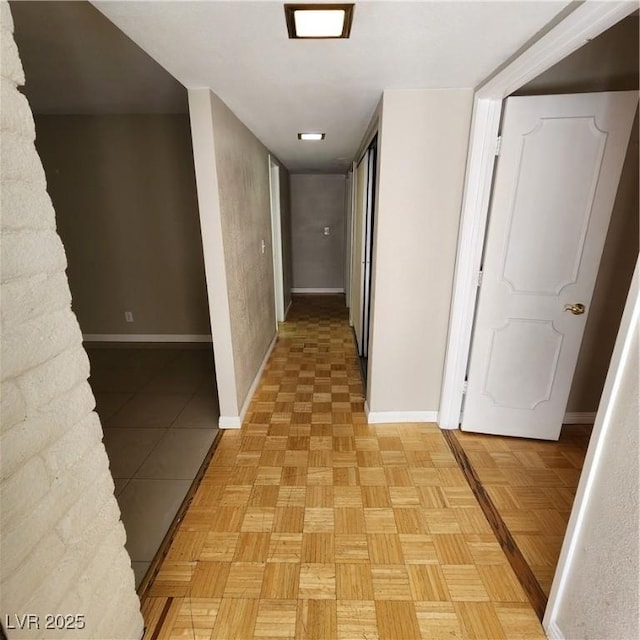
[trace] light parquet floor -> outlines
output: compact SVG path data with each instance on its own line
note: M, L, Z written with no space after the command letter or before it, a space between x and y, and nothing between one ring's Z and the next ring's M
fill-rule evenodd
M464 638L509 640L545 637L537 618L439 429L435 425L415 424L369 426L364 420L362 383L342 297L297 298L270 359L241 430L225 432L160 569L142 602L148 640L171 638L369 640Z
M593 425L564 425L558 442L484 435L457 431L455 435L499 515L509 531L543 591L548 597L577 488Z

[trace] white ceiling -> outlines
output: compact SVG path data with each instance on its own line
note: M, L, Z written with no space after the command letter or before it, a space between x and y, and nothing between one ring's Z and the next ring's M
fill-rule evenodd
M288 40L282 2L265 1L171 0L162 2L95 0L91 3L187 88L209 87L219 95L239 118L293 171L344 171L356 150L384 89L475 87L569 4L569 0L493 1L411 1L357 0L351 36L349 40ZM68 46L69 63L85 75L86 94L94 93L94 101L114 102L125 90L116 86L119 74L126 79L127 90L159 106L167 89L167 79L161 82L150 69L151 61L128 63L127 55L113 53L106 38L89 32L78 35L67 25L60 25L64 37L74 43ZM309 130L326 132L326 139L321 143L298 142L296 133ZM92 92L88 88L101 82L110 85L107 97L101 87ZM111 38L111 45L125 46L121 34ZM91 74L89 60L100 59L98 71ZM163 89L154 94L156 78ZM137 89L131 78L140 77ZM133 61L132 42L127 45ZM47 38L46 29L38 37ZM98 30L104 35L105 25Z

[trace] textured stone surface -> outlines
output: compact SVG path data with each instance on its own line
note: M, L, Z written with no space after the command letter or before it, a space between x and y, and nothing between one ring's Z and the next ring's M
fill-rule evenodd
M99 418L93 411L96 403L87 381L90 369L77 320L71 309L71 297L65 271L65 251L55 229L55 215L46 188L43 168L34 146L34 123L28 103L17 87L25 81L12 33L13 25L8 3L0 0L0 130L2 134L0 170L2 217L2 367L0 451L0 556L0 583L3 616L44 615L51 612L84 614L86 627L66 632L6 629L8 638L138 639L142 636L143 626L129 557L124 547L125 536L104 446Z

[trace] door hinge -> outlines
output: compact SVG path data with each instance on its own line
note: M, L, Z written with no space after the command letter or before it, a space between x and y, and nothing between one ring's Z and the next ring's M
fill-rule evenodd
M495 156L499 156L500 154L502 141L502 137L498 136L496 139L495 150L494 154Z
M477 277L477 287L479 287L482 285L483 275L483 270L479 270Z
M462 390L462 394L465 395L466 395L468 387L468 382L466 379L463 383Z

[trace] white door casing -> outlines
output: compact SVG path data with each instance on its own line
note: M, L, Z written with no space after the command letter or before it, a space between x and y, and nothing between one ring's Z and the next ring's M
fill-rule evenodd
M367 191L368 154L366 152L357 166L355 173L355 197L353 247L351 298L352 302L351 306L354 330L359 354L362 354L363 338L363 316L364 294L365 246Z
M495 181L471 354L462 426L463 430L546 439L558 439L582 337L637 102L636 92L611 92L607 93L508 98L505 107L501 149ZM563 308L576 302L585 305L585 313L577 316Z
M284 292L283 269L282 242L281 217L280 185L279 180L279 165L269 156L269 180L270 184L272 236L273 263L276 328L279 322L284 321Z
M638 10L635 2L602 2L588 0L580 4L574 4L569 13L517 56L485 81L475 92L459 233L451 308L441 395L437 421L441 429L456 429L459 425L468 366L473 320L477 296L477 278L481 260L495 160L495 143L499 128L503 100L531 80L627 16Z
M361 356L368 358L370 331L370 312L371 280L373 241L374 210L376 182L376 158L377 150L374 139L365 156L367 164L367 179L365 213L364 248L364 258L363 311L363 330Z

